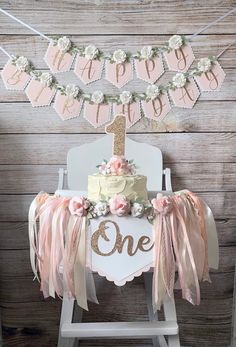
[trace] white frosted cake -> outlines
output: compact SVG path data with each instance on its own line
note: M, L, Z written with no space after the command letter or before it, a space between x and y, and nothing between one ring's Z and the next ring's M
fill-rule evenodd
M147 187L147 180L146 176L140 175L135 175L135 166L132 161L128 161L122 156L113 156L109 162L104 161L99 167L99 172L88 176L88 199L95 202L102 200L107 200L115 195L123 195L130 200L134 201L137 200L148 200Z

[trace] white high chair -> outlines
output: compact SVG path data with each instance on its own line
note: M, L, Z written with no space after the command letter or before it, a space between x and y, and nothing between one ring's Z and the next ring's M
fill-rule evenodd
M74 306L74 300L63 297L58 344L58 347L74 347L79 345L79 340L83 339L102 338L116 339L125 338L151 338L153 342L153 347L180 347L177 319L174 300L166 299L163 304L165 317L165 321L158 321L157 314L153 315L152 302L152 273L144 273L149 321L139 322L125 322L81 323L83 310L79 308L78 323L72 323ZM95 166L103 161L103 159L110 159L112 150L112 135L106 135L106 136L92 143L70 149L67 156L67 170L59 169L59 181L57 194L63 196L68 196L86 194L87 186L87 176L95 172ZM147 176L147 188L152 196L154 192L163 190L163 174L165 177L165 187L167 191L172 191L170 173L170 169L163 170L163 160L161 151L158 148L126 138L126 158L134 160L138 167L137 172ZM68 190L63 190L65 174L67 174ZM167 341L163 337L167 335Z

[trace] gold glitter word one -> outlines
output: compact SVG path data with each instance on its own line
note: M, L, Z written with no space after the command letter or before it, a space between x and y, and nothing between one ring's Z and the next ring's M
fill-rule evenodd
M110 256L117 251L119 254L123 253L125 245L126 244L128 256L133 256L139 251L144 252L148 252L152 249L154 245L151 241L150 237L144 235L140 237L135 247L134 242L134 238L130 235L125 236L125 237L121 234L120 229L117 223L111 220L103 220L99 225L97 230L93 234L91 240L91 247L95 253L101 256ZM106 253L101 251L99 247L99 239L101 238L107 242L110 242L112 249ZM106 229L111 229L115 232L116 238L115 236L115 241L110 241L106 233Z
M120 156L124 156L125 154L125 146L126 126L126 117L123 115L116 115L113 121L113 122L106 126L106 133L109 134L109 133L114 134L113 139L113 155Z

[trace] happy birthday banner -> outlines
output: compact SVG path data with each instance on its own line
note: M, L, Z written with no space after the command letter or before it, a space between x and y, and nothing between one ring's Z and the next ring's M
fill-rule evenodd
M97 90L92 93L86 93L74 84L63 86L59 85L53 75L47 72L36 71L31 62L25 56L11 56L2 46L0 49L10 58L3 69L1 74L6 90L24 90L33 107L48 106L53 102L53 107L62 120L68 120L79 116L83 107L84 118L94 127L98 127L109 121L112 110L114 114L121 113L126 114L128 129L142 117L141 110L145 117L161 122L171 109L170 98L173 102L174 106L186 108L192 108L203 91L219 91L225 78L225 74L218 60L223 53L236 42L236 40L229 45L216 57L205 57L200 59L196 68L189 72L188 70L194 60L194 55L189 42L205 30L235 11L234 8L197 32L187 40L184 36L174 35L169 39L168 44L160 48L156 47L146 46L134 54L119 49L106 55L104 52L92 45L81 48L74 45L68 37L64 36L55 41L34 29L30 26L2 9L0 11L49 41L49 46L44 58L51 71L55 74L61 72L69 71L75 58L75 73L85 85L101 78L104 66L106 79L118 88L122 87L132 79L134 66L138 78L150 83L145 92L139 93L128 91L124 91L117 95L109 95ZM178 72L166 85L159 85L153 84L165 73L162 56L163 54L169 70Z

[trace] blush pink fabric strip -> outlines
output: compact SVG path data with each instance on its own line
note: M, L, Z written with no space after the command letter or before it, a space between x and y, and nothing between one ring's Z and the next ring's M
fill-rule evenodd
M172 205L172 210L168 213L158 213L155 218L153 228L155 242L153 288L153 307L154 311L160 308L166 295L173 298L173 292L175 276L175 270L177 269L180 287L182 291L182 297L195 305L200 305L200 290L199 281L204 280L210 281L209 276L207 242L207 235L205 223L204 207L203 203L197 196L190 192L186 191L178 195L174 195L167 197Z

